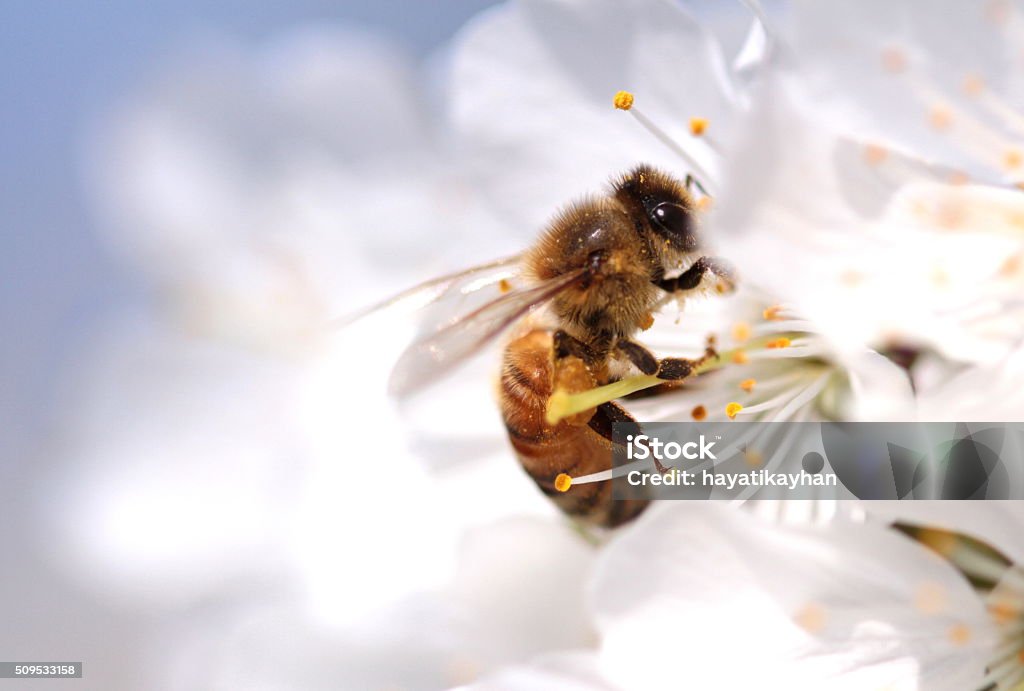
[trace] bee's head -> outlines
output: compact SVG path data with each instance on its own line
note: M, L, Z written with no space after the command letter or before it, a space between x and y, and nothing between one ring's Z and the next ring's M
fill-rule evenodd
M638 231L653 233L655 244L663 246L672 251L663 254L689 253L697 251L700 246L695 213L695 203L683 184L672 176L646 165L640 165L613 182L613 192L616 199L621 203L637 225Z

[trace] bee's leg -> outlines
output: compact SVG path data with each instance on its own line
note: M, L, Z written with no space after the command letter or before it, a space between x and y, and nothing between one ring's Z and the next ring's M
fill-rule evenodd
M710 340L702 357L697 359L673 358L664 358L659 360L645 347L632 341L621 340L616 343L616 348L621 353L645 375L654 375L661 379L672 381L684 379L692 373L694 369L712 358L718 356Z
M645 375L654 375L658 370L659 364L657 358L645 347L635 342L627 340L621 339L616 344L616 349L624 356Z
M586 344L572 336L562 329L558 329L553 336L553 346L556 360L571 356L576 357L586 362L591 362L594 358L594 353Z
M560 390L571 394L583 392L595 388L597 382L588 364L593 358L593 354L588 346L563 330L557 330L553 335L553 390ZM594 409L589 409L565 418L568 423L574 425L586 425L594 413Z
M729 263L720 258L705 257L700 258L684 272L675 278L656 280L656 285L670 293L689 290L696 288L707 273L711 273L728 283L731 289L735 287L735 272Z
M687 191L690 191L693 186L696 186L699 191L706 197L711 197L699 180L691 174L688 173L685 178L684 184Z
M595 432L612 443L616 443L613 432L615 423L619 423L621 432L636 435L642 433L642 428L632 415L619 405L613 402L607 402L598 406L588 425ZM669 470L659 462L658 458L654 458L654 463L659 473L664 473Z

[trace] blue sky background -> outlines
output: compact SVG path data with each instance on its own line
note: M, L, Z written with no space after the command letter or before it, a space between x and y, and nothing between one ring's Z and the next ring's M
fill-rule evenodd
M439 4L398 0L264 0L260 2L187 0L64 2L41 0L33 2L5 2L0 9L0 58L4 67L0 82L0 204L3 226L0 235L0 274L4 279L0 298L0 412L4 420L0 454L23 457L46 432L55 403L55 384L74 363L74 353L104 314L145 299L142 288L108 256L99 241L84 190L81 154L87 129L119 99L139 85L190 38L209 32L255 43L295 26L316 22L345 23L368 27L405 45L412 53L423 56L448 39L464 21L494 0L447 0ZM0 480L10 463L0 463Z

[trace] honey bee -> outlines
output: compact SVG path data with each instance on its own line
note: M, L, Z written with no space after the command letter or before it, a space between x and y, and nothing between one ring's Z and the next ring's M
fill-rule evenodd
M637 372L673 382L687 378L705 360L716 356L710 344L701 359L659 358L633 338L653 322L653 312L675 297L700 287L706 275L715 276L718 286L731 290L735 280L731 268L723 260L702 255L692 177L681 180L642 164L613 181L606 195L586 198L561 209L532 247L522 254L430 282L413 291L429 293L435 300L446 294L463 294L497 284L506 289L500 296L465 314L448 320L409 347L395 364L390 383L391 392L402 395L419 389L513 326L514 332L504 348L499 389L499 405L512 447L527 474L565 513L591 524L616 526L638 515L647 506L644 500L613 501L610 480L570 486L566 492L555 486L560 473L576 477L611 468L613 423L637 424L626 410L613 401L549 424L545 413L553 391L582 392ZM519 275L524 287L508 290L508 279Z

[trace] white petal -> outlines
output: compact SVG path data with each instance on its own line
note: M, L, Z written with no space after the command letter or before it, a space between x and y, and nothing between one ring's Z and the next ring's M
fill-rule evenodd
M595 653L564 653L539 658L528 665L515 666L503 669L468 686L459 687L460 691L614 691L619 687L612 685L601 673L599 659Z
M684 664L709 688L736 688L728 683L750 681L759 670L766 679L792 678L810 684L816 679L864 681L859 675L891 674L908 689L917 669L927 679L979 679L995 639L980 601L962 577L940 558L898 534L873 525L834 523L827 528L785 529L718 506L675 504L653 510L606 549L595 574L593 604L611 668L622 675L639 674L665 679L671 668ZM959 645L948 635L951 627L965 623L973 636L969 645ZM643 650L651 654L639 664L628 656ZM743 651L744 665L729 664L738 649Z
M960 532L988 544L1001 552L1015 564L1024 564L1024 503L1017 501L904 501L900 502L880 501L867 503L865 507L869 514L890 520Z
M839 126L906 147L922 156L954 165L985 180L1001 177L1003 148L1013 142L1010 133L993 113L984 111L982 98L970 96L963 85L967 78L983 80L985 92L1008 93L1013 87L1014 72L1019 72L1019 29L1012 17L1020 12L1010 3L963 3L952 0L922 6L878 1L852 3L826 7L812 1L794 2L793 22L787 37L804 86L811 91L807 103ZM931 125L931 114L936 107L952 112L951 125ZM990 133L981 137L966 125L969 119ZM1002 5L1008 16L1004 21L992 16L993 7ZM992 137L1005 144L988 144Z
M635 93L637 106L679 141L688 141L687 124L689 117L707 117L714 136L728 138L735 103L722 56L710 35L676 5L650 0L575 2L567 0L536 0L504 5L479 18L460 36L453 68L453 120L483 184L506 215L520 222L527 237L561 205L576 197L599 192L610 177L642 161L685 175L686 167L627 114L613 109L612 98L619 89Z

